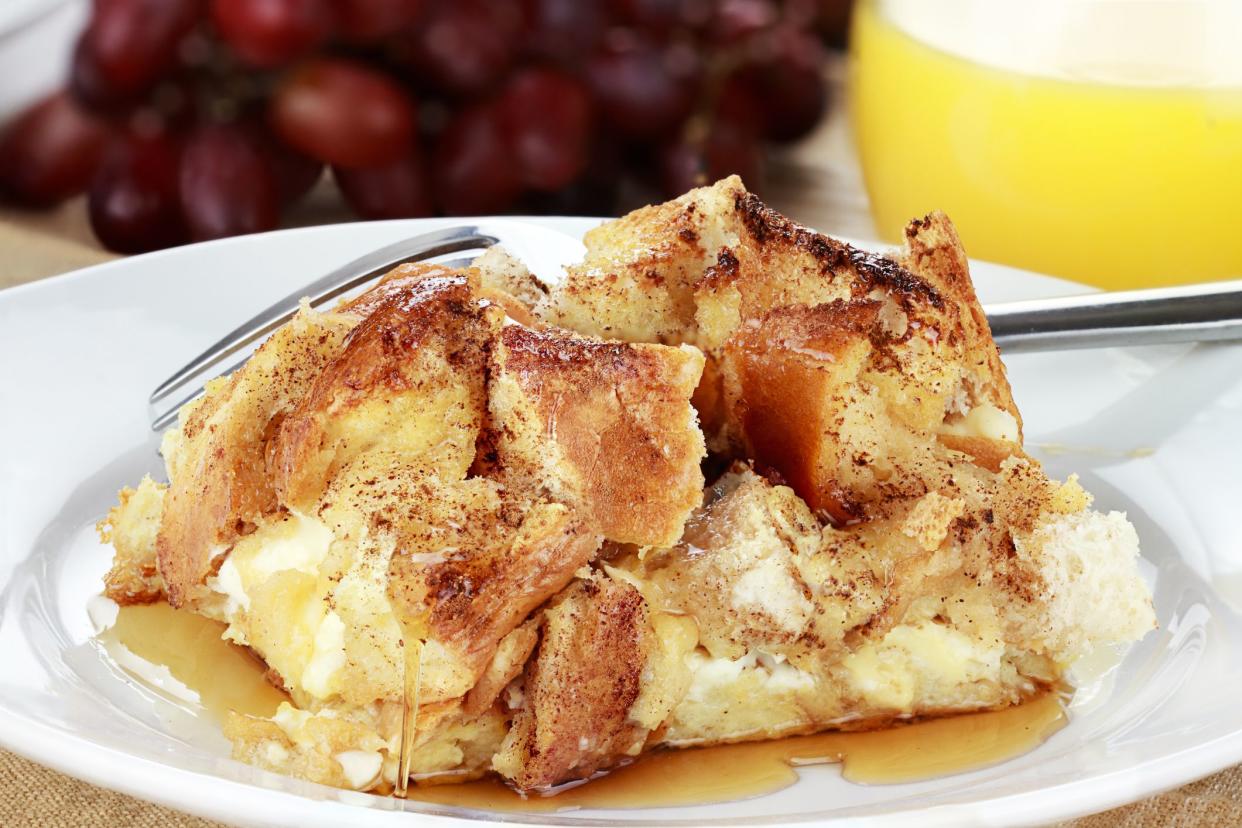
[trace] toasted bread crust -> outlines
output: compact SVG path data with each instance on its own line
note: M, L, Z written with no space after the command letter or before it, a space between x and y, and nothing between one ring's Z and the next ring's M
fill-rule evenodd
M698 502L704 481L698 464L706 452L688 400L698 383L703 363L701 355L692 349L593 341L558 331L536 332L515 325L504 328L493 358L493 416L507 425L498 438L498 455L506 476L562 493L559 497L576 501L596 531L613 541L645 545L675 542L689 513Z
M282 418L294 408L328 362L336 355L357 320L349 315L302 312L265 342L244 366L228 378L216 381L203 399L182 409L178 449L172 456L165 450L171 480L157 539L158 566L173 607L191 603L207 594L205 580L219 564L219 558L237 538L253 529L255 523L278 508L277 490L266 470L268 449Z
M270 455L271 473L279 500L287 507L308 511L338 469L358 454L382 443L397 444L402 462L427 461L426 454L454 454L470 463L485 401L484 369L489 340L500 329L501 319L495 308L481 307L476 300L477 278L471 273L448 272L436 265L422 268L406 265L398 278L386 278L373 293L382 293L383 299L366 294L350 308L368 314L351 330L339 355L324 367L295 409L282 421ZM443 429L411 429L405 406L423 406L446 393L452 397Z
M645 600L635 588L603 577L577 582L544 612L541 640L525 676L526 700L493 763L497 771L523 790L541 790L569 779L589 777L599 769L640 751L647 732L630 721L629 712L639 697L643 681L642 676L652 644Z
M525 306L498 288L482 288L478 271L406 264L386 276L371 290L328 315L304 311L277 334L236 374L217 383L202 403L189 409L167 445L172 484L159 521L158 557L172 603L181 605L213 594L208 584L239 541L261 527L283 543L299 543L304 530L324 544L317 567L339 567L323 588L308 574L278 578L290 596L319 588L330 607L339 581L355 592L374 582L374 566L386 569L386 598L402 628L435 643L425 697L433 702L461 696L481 678L503 639L592 559L603 541L673 542L700 494L703 445L689 401L703 360L694 350L601 342L563 331L536 331L515 323ZM300 661L281 661L295 698L334 692L391 692L394 681L368 681L338 691L321 679L302 680L312 647ZM269 618L250 633L274 645L302 639ZM338 612L333 624L384 624L382 611ZM355 658L347 646L346 663L393 664L373 647ZM381 642L393 633L361 629L351 633ZM276 598L246 598L246 603L268 608ZM127 564L117 577L142 576ZM547 475L542 467L551 456L558 465ZM245 572L266 572L260 561ZM349 576L350 555L360 572Z
M873 300L851 300L810 308L783 308L744 326L724 344L722 359L731 407L726 416L744 443L746 454L767 468L775 469L816 512L823 512L839 524L860 518L864 512L859 497L838 483L837 458L842 454L839 426L849 401L847 397L871 349L871 340L881 304Z
M575 572L590 561L600 546L600 537L590 532L561 504L538 504L513 517L514 506L497 498L486 504L472 503L455 516L461 520L462 531L439 531L430 524L423 533L399 535L389 571L388 588L395 612L405 619L404 628L422 633L459 657L468 677L451 691L461 696L481 679L501 640L523 622L532 611L571 582ZM438 496L450 495L442 489Z

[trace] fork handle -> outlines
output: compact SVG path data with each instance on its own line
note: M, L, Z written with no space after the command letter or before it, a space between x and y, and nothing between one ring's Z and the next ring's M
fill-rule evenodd
M1132 345L1160 344L1216 340L1242 339L1242 280L1173 287L1102 293L992 304L984 307L996 343L1007 353Z

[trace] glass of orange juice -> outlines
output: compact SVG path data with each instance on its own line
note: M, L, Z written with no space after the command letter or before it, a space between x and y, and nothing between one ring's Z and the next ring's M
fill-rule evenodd
M852 25L850 90L853 124L873 213L881 234L893 239L909 218L940 208L953 218L971 255L1115 289L1242 276L1242 1L1219 0L862 0Z

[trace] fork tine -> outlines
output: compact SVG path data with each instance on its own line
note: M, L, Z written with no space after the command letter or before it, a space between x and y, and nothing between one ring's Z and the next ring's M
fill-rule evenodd
M161 431L176 422L181 408L186 404L200 396L204 390L201 384L198 388L180 398L173 404L152 419L151 427L155 431ZM243 357L218 373L220 375L229 374L240 368L249 359L250 353Z
M465 250L490 247L498 242L496 236L484 233L476 226L458 226L424 234L386 246L352 261L278 301L228 334L158 386L148 401L153 405L173 395L197 375L210 369L248 345L269 334L292 317L302 297L308 297L312 306L319 306L401 264Z

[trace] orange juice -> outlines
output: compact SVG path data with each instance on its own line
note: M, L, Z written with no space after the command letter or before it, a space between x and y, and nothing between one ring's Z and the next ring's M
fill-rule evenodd
M1041 3L899 2L869 1L857 8L852 36L851 105L858 146L878 231L893 240L909 218L940 208L954 220L971 255L1115 289L1242 276L1242 72L1242 29L1213 18L1213 7L1232 20L1242 3L1048 3L1039 17L1012 11L1022 6L1040 9ZM1005 6L1012 16L1000 26L982 25Z

